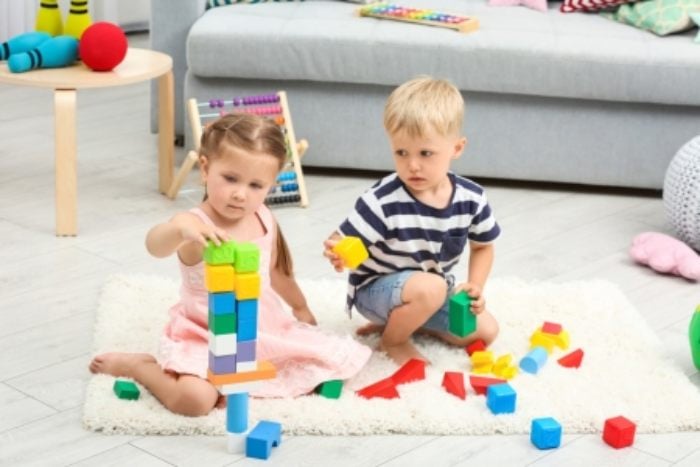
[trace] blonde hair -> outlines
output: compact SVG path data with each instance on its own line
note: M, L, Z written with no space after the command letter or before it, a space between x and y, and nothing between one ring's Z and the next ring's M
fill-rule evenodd
M386 103L384 113L384 125L386 130L390 135L404 130L410 137L423 137L427 129L431 128L442 136L455 135L461 132L464 113L464 101L458 89L450 81L424 76L420 76L401 85L391 93Z
M230 114L223 116L207 125L202 134L199 150L199 155L210 161L224 156L229 150L238 148L253 153L269 155L277 159L281 171L287 160L287 148L286 139L280 127L271 119L251 114ZM289 248L278 224L276 240L277 254L275 267L288 277L293 276L293 263ZM204 200L208 197L205 191Z

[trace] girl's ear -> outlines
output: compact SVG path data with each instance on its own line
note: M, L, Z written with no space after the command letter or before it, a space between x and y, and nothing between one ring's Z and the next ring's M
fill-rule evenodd
M200 168L200 173L202 181L202 182L206 182L206 178L208 174L209 168L209 162L208 158L201 154L200 153L198 160Z

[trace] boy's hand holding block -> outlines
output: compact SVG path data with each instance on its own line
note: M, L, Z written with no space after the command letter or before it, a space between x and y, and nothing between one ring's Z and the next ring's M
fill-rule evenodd
M464 290L450 298L449 307L449 332L460 337L464 337L472 333L476 330L476 316L470 311L471 299Z
M345 266L351 269L355 269L370 256L369 255L363 243L358 237L346 236L333 247L333 252L340 256Z

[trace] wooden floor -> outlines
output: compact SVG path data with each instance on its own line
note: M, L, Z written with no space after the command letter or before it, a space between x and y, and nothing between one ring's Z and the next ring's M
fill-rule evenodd
M202 197L194 173L176 202L157 194L156 137L148 132L148 84L106 90L80 92L78 98L79 166L79 237L58 239L54 235L54 203L52 94L44 90L0 87L0 264L0 465L245 465L258 463L224 453L224 438L104 436L82 429L80 419L91 351L93 322L99 292L109 274L145 272L177 277L175 261L149 258L143 246L146 229L176 212L193 206ZM663 206L658 195L517 186L487 182L488 195L504 232L496 247L496 261L493 276L516 276L528 279L560 281L597 278L609 279L620 286L660 337L694 384L700 387L700 376L693 367L688 347L687 326L692 312L700 300L699 286L676 278L659 276L630 262L626 251L633 235L646 230L666 231ZM617 452L603 444L598 435L567 435L560 450L540 452L531 446L527 436L446 437L434 436L323 437L287 437L269 465L362 466L460 465L613 466L700 466L700 432L638 436L634 447ZM373 178L325 174L307 176L311 205L308 209L284 208L275 211L295 254L299 277L326 277L334 274L321 256L321 243ZM132 44L145 46L147 37L131 37Z

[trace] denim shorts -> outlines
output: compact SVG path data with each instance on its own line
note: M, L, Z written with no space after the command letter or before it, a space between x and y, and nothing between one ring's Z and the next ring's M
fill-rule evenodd
M356 290L354 301L355 307L361 315L373 323L382 324L386 323L392 310L403 304L401 294L404 286L411 275L420 271L408 270L383 276ZM422 328L443 332L448 331L449 321L449 298L452 294L453 286L452 281L448 280L448 292L442 307L423 324Z

